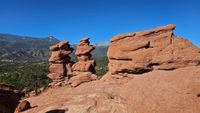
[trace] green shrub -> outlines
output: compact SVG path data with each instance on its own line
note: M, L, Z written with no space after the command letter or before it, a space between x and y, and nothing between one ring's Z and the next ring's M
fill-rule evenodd
M49 74L48 68L48 64L46 63L41 64L39 63L10 63L2 62L0 63L4 65L0 65L0 83L10 84L11 85L15 86L20 89L33 90L37 84L37 87L42 87L47 85L50 81L50 80L47 76L48 72Z
M95 66L96 71L96 75L100 76L101 78L105 73L106 75L107 70L108 72L108 66L107 68L108 62L108 61L107 57L103 57L101 58L95 59L96 63L96 68Z
M46 86L51 80L46 76L50 73L48 69L49 66L47 62L45 63L34 63L28 62L30 63L26 63L14 62L16 63L10 62L0 62L0 83L3 83L12 85L22 90L22 89L31 90L35 89L36 86L36 84L38 88ZM103 57L101 58L95 59L96 63L96 68L95 66L96 72L96 74L101 77L108 71L107 64L108 66L108 61L107 57Z

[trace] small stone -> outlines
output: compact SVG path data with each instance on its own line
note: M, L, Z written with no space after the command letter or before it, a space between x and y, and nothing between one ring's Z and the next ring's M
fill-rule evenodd
M75 53L77 56L82 55L86 55L93 51L95 48L94 46L88 45L79 45L78 44L77 49Z
M70 48L69 41L65 41L61 42L58 44L60 49L63 50L70 50Z
M75 87L81 84L81 83L88 82L92 80L91 77L92 73L88 72L83 72L78 75L71 78L70 78L69 82L72 87Z
M80 42L87 41L89 41L90 38L88 37L84 37L86 38L81 39Z
M58 51L59 50L59 46L60 45L57 44L53 45L49 47L50 51Z
M57 73L51 73L47 75L50 79L55 80L55 79L59 79L61 75Z
M25 111L31 108L31 107L30 103L26 100L24 100L20 102L17 107L15 111L15 113L19 113L20 112Z

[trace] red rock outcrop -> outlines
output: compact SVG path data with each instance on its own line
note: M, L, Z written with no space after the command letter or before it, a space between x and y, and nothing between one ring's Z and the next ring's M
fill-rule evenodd
M74 87L84 82L93 81L91 80L96 80L97 78L97 76L95 74L95 62L92 58L91 52L96 48L92 45L90 45L90 43L89 38L82 38L84 39L80 40L80 44L78 44L76 50L75 55L77 56L78 62L73 65L72 67L73 71L73 76L75 77L72 77L69 81L70 85Z
M52 53L50 59L49 57L49 61L51 64L49 68L49 69L51 73L47 75L49 76L48 77L52 79L53 81L52 85L53 84L54 84L58 83L62 81L68 80L69 75L73 74L72 73L72 68L71 68L73 63L74 62L70 61L70 53L72 53L73 49L74 48L71 48L69 43L68 41L64 41L62 42L61 42L50 47L49 49L50 49Z
M89 62L92 57L88 54L86 55L82 53L90 53L92 47L80 47L81 49L76 53L79 60L73 67L75 76L70 79L71 85L74 86L81 85L75 88L69 87L62 87L49 89L45 92L38 96L27 99L34 106L39 106L28 110L22 113L48 113L52 112L73 113L148 113L200 113L200 49L196 47L190 42L182 38L173 35L174 25L169 25L167 26L161 27L151 30L136 33L120 35L111 39L111 45L108 50L109 66L109 72L105 76L103 80L88 82L91 81L92 76L88 64L83 62ZM83 39L86 40L80 42L89 46L88 39ZM104 82L107 78L114 81ZM134 78L130 80L135 74L139 74L142 76L134 76ZM118 78L122 79L113 79L113 77ZM83 48L90 48L87 50L81 48ZM81 84L83 82L87 82L89 83Z
M109 48L107 53L109 61L109 71L104 78L114 76L112 77L119 76L125 76L133 74L139 74L154 70L171 70L188 66L193 66L200 65L200 49L193 45L192 43L185 39L175 36L174 37L173 30L175 29L175 25L167 25L150 30L139 32L126 34L122 34L115 36L111 39L111 44Z
M19 103L19 100L24 96L26 95L15 88L15 87L3 84L0 84L0 113L13 113L15 109Z

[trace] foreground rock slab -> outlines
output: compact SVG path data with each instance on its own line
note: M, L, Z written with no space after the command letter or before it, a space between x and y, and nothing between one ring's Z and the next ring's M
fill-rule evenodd
M59 111L63 113L200 113L200 97L198 96L200 93L200 66L192 66L194 67L189 67L177 69L172 71L159 70L143 74L143 76L137 76L132 79L125 80L125 78L119 79L114 83L108 83L101 81L94 81L82 84L75 88L65 87L61 87L54 89L50 89L40 95L36 97L32 97L26 100L30 101L33 106L39 106L28 110L21 113L47 113L53 111Z
M128 109L126 103L126 101L114 92L119 90L120 85L113 85L105 84L100 81L91 81L93 82L88 82L80 85L75 88L67 87L59 87L55 89L50 89L40 95L40 96L36 97L32 97L27 100L30 101L33 106L38 106L22 113L50 113L56 111L54 112L69 113L128 113Z
M129 113L199 113L200 111L200 66L196 67L191 67L183 68L171 71L161 71L161 70L148 73L147 73L142 76L138 76L133 79L123 87L120 91L120 95L127 100L129 111Z

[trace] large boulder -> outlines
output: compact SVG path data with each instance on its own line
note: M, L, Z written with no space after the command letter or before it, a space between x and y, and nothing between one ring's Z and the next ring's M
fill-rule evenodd
M95 47L91 45L80 45L82 46L78 45L77 46L77 51L74 53L77 55L83 55L87 54L91 52L95 49Z
M175 25L168 25L149 30L141 32L140 32L125 34L121 34L116 36L111 39L111 44L109 48L107 53L109 61L109 72L108 76L113 75L120 73L137 74L139 74L147 72L154 70L171 70L184 67L200 65L200 49L198 48L189 41L185 39L175 36L174 37L173 30L175 29Z
M90 72L81 72L81 73L73 77L69 80L69 84L73 87L75 87L81 84L81 83L88 82L93 80L97 80L99 78L94 74L93 74Z
M83 61L85 62L80 61L75 64L74 64L72 68L73 68L73 71L87 72L91 72L95 73L95 68L94 67L95 65L95 61L93 60L89 60L87 61Z

